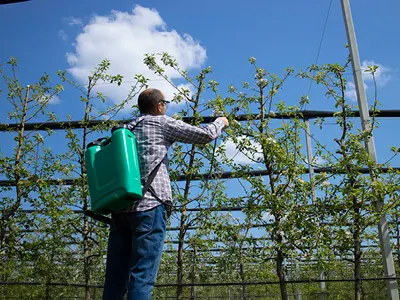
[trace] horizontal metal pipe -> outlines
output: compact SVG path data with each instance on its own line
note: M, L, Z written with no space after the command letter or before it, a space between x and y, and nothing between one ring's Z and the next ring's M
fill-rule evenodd
M245 175L249 175L250 177L263 176L268 176L269 172L266 170L256 170L248 172L231 172L213 173L211 177L208 173L201 174L190 176L183 175L179 175L176 181L185 181L189 179L193 181L195 180L216 179L230 179L241 178ZM80 178L70 178L66 179L53 179L43 180L43 181L52 185L73 185L79 182ZM315 168L314 173L342 174L345 174L345 172L337 170L333 168ZM385 167L386 168L378 168L379 173L387 173L390 171L400 171L400 167L393 167L389 168ZM16 182L12 180L0 180L0 186L15 186ZM357 171L361 174L369 174L369 168L361 168ZM301 171L305 174L309 173L309 169L305 168ZM279 172L274 172L272 173L276 174ZM24 180L19 181L24 183Z
M30 123L24 124L24 130L30 131L35 130L45 130L49 129L54 130L77 129L84 128L92 128L100 125L111 126L116 123L120 124L123 123L128 123L131 119L122 119L118 120L113 120L109 121L101 120L91 120L87 122L79 121L40 122ZM275 119L286 119L299 118L304 119L327 118L332 118L338 112L332 111L326 111L304 110L297 113L286 113L282 114L278 113L271 113L267 115L268 118ZM382 110L377 112L370 112L371 115L382 118L393 117L400 117L400 110ZM21 126L21 124L14 123L10 124L6 123L0 123L0 131L17 131ZM237 121L255 120L259 119L259 114L242 114L234 117ZM215 120L216 117L210 116L205 116L201 118L201 123L209 123ZM354 110L348 113L350 117L359 117L359 111ZM185 122L192 122L194 117L184 117L181 119Z

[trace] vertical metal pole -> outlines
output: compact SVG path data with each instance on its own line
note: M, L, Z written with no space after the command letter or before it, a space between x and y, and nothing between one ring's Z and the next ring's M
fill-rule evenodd
M303 121L305 122L306 138L307 158L308 156L309 172L310 181L312 188L312 202L315 203L316 199L316 192L314 182L314 176L313 157L311 141L310 135L311 137L309 121L310 120L306 119ZM319 283L321 292L320 296L320 300L325 300L326 298L326 282L322 281ZM321 270L320 277L321 280L324 280L324 272L325 271Z
M307 153L309 168L309 173L310 181L312 188L312 203L315 203L316 199L316 194L314 182L314 175L313 158L311 140L310 135L311 137L309 122L308 118L303 121L305 122L306 130L306 143Z
M397 262L399 268L400 261L399 257L400 251L400 236L399 219L399 215L397 210L396 215L396 230L397 242L396 249L395 253L397 257Z
M196 263L196 245L194 245L193 248L192 265L192 272L191 276L192 278L191 283L192 283L190 295L190 299L195 299L195 287L194 285L195 281Z
M371 126L368 106L363 82L357 43L355 33L349 0L341 0L343 14L349 46L357 97L363 131L367 131L371 130ZM378 227L381 250L383 258L384 269L385 277L396 277L393 257L391 249L388 225L385 215L382 213ZM397 280L394 279L390 280L386 280L389 300L398 300L399 298ZM377 161L373 136L371 136L366 143L367 149L372 160ZM379 212L383 205L383 200L377 203L377 208ZM372 173L371 175L371 180L375 179Z
M320 288L321 292L320 297L321 300L325 300L327 296L326 287L326 283L325 281L321 281L320 284ZM321 270L320 276L320 280L324 280L325 279L325 275L324 270Z
M296 284L297 288L296 295L296 299L298 300L302 300L302 294L299 284ZM297 259L295 263L296 280L299 280L299 265Z

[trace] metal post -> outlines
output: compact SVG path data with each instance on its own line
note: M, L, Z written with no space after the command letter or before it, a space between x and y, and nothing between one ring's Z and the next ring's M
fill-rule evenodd
M363 82L357 43L355 33L349 0L341 0L343 14L349 46L357 97L363 131L367 131L371 130L371 126L368 106ZM393 258L390 243L389 231L386 216L382 213L378 227L381 250L383 258L384 269L385 277L396 277ZM390 280L386 280L389 300L398 300L399 298L397 281L394 279ZM377 161L373 136L371 136L366 143L367 149L372 160ZM377 203L377 208L379 212L383 205L383 200ZM373 174L371 174L371 180L375 180Z
M193 249L192 264L192 272L191 276L192 278L191 282L192 284L190 294L190 299L195 299L195 285L194 287L195 281L196 263L196 245L193 245Z
M316 194L314 182L314 175L313 158L311 140L310 135L311 137L309 122L308 118L303 121L305 122L306 138L307 158L308 156L309 172L310 181L312 188L312 203L314 204L316 200Z
M302 300L302 293L300 287L300 285L298 284L295 286L297 287L296 296L296 300ZM299 280L300 278L299 269L299 265L297 259L295 263L296 280Z
M314 182L314 176L313 157L311 141L310 135L311 137L309 121L310 120L306 119L304 120L305 124L306 136L307 158L308 156L309 172L310 181L312 188L312 202L315 203L316 199L316 192ZM320 296L320 300L325 300L326 298L326 283L323 281L319 282L321 292ZM321 280L324 280L324 270L321 270L320 277Z
M327 296L326 287L326 283L325 281L321 281L320 284L320 288L321 292L320 297L321 300L325 300ZM321 280L324 280L325 279L325 275L324 270L321 270L320 277Z

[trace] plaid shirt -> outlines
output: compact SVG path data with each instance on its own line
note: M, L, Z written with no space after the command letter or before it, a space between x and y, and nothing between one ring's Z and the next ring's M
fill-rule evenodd
M172 196L170 180L168 172L168 160L167 153L170 146L175 142L180 142L192 144L206 144L217 138L221 133L225 123L221 120L217 120L204 127L196 127L164 115L155 116L154 115L141 115L134 121L127 125L134 133L137 143L137 147L142 180L145 182L153 169L163 160L151 186L158 197L164 202L172 203ZM123 210L124 212L143 211L149 210L161 204L152 194L148 191L141 200L138 201L133 205Z

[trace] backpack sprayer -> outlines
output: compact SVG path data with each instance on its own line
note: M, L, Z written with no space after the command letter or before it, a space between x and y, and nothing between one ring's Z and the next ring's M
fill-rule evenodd
M143 194L141 180L139 163L138 159L136 141L133 133L125 125L112 128L112 136L108 138L102 138L89 144L85 153L85 158L89 190L91 201L91 207L94 213L99 214L106 214L124 209L132 203L142 198Z

